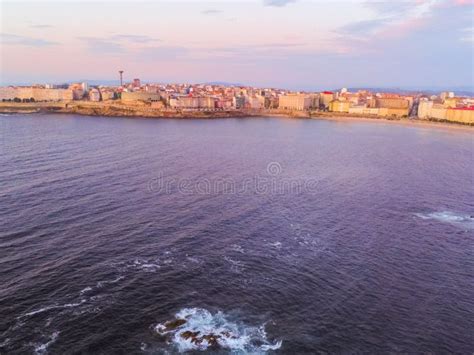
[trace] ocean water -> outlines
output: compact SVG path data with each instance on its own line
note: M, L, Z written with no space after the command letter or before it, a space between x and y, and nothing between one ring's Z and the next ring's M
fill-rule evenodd
M46 115L0 116L0 354L35 353L167 354L180 352L247 353L472 353L474 349L474 239L473 130L405 126L372 122L338 122L273 118L205 120L158 120Z

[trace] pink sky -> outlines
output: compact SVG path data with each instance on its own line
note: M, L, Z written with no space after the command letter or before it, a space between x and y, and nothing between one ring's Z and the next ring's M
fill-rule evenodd
M472 26L473 0L356 1L339 2L291 0L205 2L199 1L85 2L59 1L2 2L1 80L3 84L29 82L53 82L83 79L100 80L115 80L119 69L125 70L125 78L140 77L143 81L186 82L224 81L258 85L298 88L353 86L403 86L408 87L473 86L473 31Z

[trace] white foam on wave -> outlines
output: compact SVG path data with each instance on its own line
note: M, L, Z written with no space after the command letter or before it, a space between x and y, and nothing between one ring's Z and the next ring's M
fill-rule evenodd
M150 271L150 272L158 270L160 267L160 265L156 263L145 261L135 260L134 263L134 265L136 269L140 269L146 271Z
M427 220L435 220L444 223L448 223L464 227L471 229L474 229L474 220L473 216L465 214L460 214L449 211L438 211L440 212L422 213L415 213L416 216L422 219Z
M199 259L198 258L187 255L186 254L186 259L192 263L197 264L202 264L202 261Z
M106 280L97 282L96 286L99 288L101 288L108 284L114 284L124 279L124 276L121 275L116 278L112 280Z
M281 339L274 344L262 344L260 348L264 351L275 350L279 350L277 349L281 348L282 343Z
M52 334L49 340L45 343L34 345L34 350L35 354L45 354L47 351L48 347L56 341L58 337L60 332L58 331Z
M3 340L0 344L0 348L5 347L10 343L10 338L7 338Z
M224 256L224 260L228 263L230 264L230 268L233 272L240 273L241 273L244 268L244 264L240 261L239 260L235 260L228 256Z
M131 261L126 262L122 264L122 271L134 270L138 271L151 272L155 272L159 270L161 268L160 261L158 258L152 260L140 258L136 258Z
M88 287L90 286L86 287L80 291L81 296L82 295L91 291L92 291L92 287Z
M118 282L125 278L121 275L116 278L111 280L105 280L97 282L95 287L88 286L82 289L78 294L82 296L87 298L81 298L79 302L74 302L63 304L57 304L51 305L34 310L26 313L16 318L19 319L28 317L45 312L52 310L59 309L63 309L74 308L78 307L82 305L88 301L94 301L103 297L104 296L83 296L86 294L93 291L96 288L102 288L109 284L113 284Z
M87 300L83 299L79 302L75 303L69 303L61 305L53 305L44 307L37 310L34 310L30 312L28 312L18 318L28 317L51 310L56 309L61 309L77 307L86 302L86 301Z
M138 256L133 259L111 264L121 272L137 271L148 272L157 272L163 268L169 266L186 267L186 261L194 263L202 263L197 258L193 258L187 254L182 258L174 258L171 251L165 251L158 256L154 257L142 257Z
M245 251L243 247L237 244L232 244L231 246L231 250L244 254L245 254Z
M237 260L235 260L227 256L224 256L224 260L225 260L232 265L237 266L243 266L243 263L241 261Z
M282 245L282 243L278 241L277 242L271 243L269 243L270 246L275 248L277 249L281 249Z
M216 347L232 351L256 354L278 349L282 346L282 341L270 342L267 338L264 325L257 327L249 326L236 321L232 321L221 311L213 314L206 309L198 308L185 308L176 313L175 317L175 321L182 321L172 326L173 322L155 325L155 331L161 335L169 336L172 343L180 352L184 352L192 350L199 350L204 351L211 347Z

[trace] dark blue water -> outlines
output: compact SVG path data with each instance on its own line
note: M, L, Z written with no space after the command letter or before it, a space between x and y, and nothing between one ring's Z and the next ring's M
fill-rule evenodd
M474 349L474 246L473 131L361 122L355 123L270 118L207 120L151 120L50 115L0 116L0 353L172 353L185 350L245 353L472 353Z

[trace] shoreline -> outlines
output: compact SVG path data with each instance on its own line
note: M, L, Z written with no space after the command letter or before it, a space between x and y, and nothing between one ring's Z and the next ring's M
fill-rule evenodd
M41 113L74 114L88 116L119 117L127 118L176 119L205 119L275 117L295 119L311 119L341 122L376 122L408 126L417 127L445 128L467 130L474 130L474 125L454 122L406 118L389 118L377 116L363 116L326 112L266 110L226 110L216 111L194 110L165 110L153 108L145 105L124 105L119 103L107 104L92 102L54 103L22 103L0 102L0 114L28 114Z
M440 128L444 128L458 130L465 130L470 131L474 130L474 126L466 124L454 122L446 122L431 120L412 119L408 118L396 119L389 119L381 117L372 117L350 116L335 116L331 117L310 117L313 119L317 119L337 122L341 122L348 123L346 122L363 123L372 123L376 122L409 127L413 127Z

